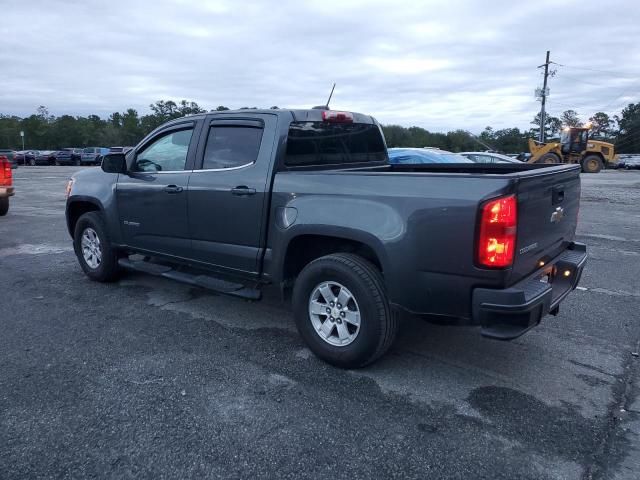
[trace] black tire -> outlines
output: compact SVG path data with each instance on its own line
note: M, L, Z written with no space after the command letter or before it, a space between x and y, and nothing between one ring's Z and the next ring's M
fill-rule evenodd
M79 166L81 165L80 160L76 158L73 162L74 167L75 166Z
M546 153L538 160L534 163L545 164L556 164L561 163L561 159L560 158L557 154L553 153Z
M582 171L585 173L599 173L603 167L603 163L601 158L597 155L587 155L582 161Z
M31 166L36 166L36 162L35 158L31 158L33 159L30 159L29 164Z
M110 282L114 281L118 278L120 271L118 265L118 253L112 246L103 221L102 215L98 212L89 212L82 215L77 221L74 232L74 249L80 265L84 272L90 279L101 282ZM88 227L96 233L100 243L101 261L97 267L93 268L88 264L83 255L81 243L84 232Z
M54 161L55 166L59 166L61 165L59 161L57 160Z
M345 253L338 253L319 258L308 264L302 271L296 280L293 292L293 306L295 321L300 334L314 354L331 364L343 368L358 368L363 367L375 361L387 351L395 338L398 327L397 314L390 308L381 273L372 263L357 255ZM351 292L358 305L360 316L360 326L357 334L352 342L344 346L335 346L325 341L314 328L309 311L310 300L315 289L323 282L338 282Z
M2 197L4 198L0 198L0 216L4 216L8 213L9 207L9 197Z

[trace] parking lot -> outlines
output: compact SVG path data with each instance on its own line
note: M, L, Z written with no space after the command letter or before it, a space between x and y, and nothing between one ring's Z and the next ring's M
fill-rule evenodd
M582 200L577 240L587 244L590 257L579 289L563 302L558 317L546 317L538 328L511 343L482 339L474 328L436 326L406 317L392 351L372 366L358 371L341 371L314 358L297 335L289 309L273 291L260 303L247 302L142 274L126 273L117 284L94 284L84 276L75 258L64 220L64 191L67 178L80 167L22 167L14 171L15 195L8 215L0 220L0 478L55 478L116 477L176 478L218 476L232 478L423 478L640 479L640 402L638 398L640 331L640 172L607 171L594 175L582 175Z

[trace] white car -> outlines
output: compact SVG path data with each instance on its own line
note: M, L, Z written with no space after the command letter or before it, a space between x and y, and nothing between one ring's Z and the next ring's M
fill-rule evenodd
M522 163L521 161L511 157L502 154L491 152L463 152L459 154L464 156L476 163Z

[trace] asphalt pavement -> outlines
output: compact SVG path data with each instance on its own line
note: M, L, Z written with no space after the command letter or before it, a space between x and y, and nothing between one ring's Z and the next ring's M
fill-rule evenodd
M297 335L289 308L270 292L262 302L253 303L141 274L127 273L115 284L93 283L84 276L74 255L64 219L64 191L67 178L79 167L24 167L14 171L16 192L8 215L0 219L0 478L250 478L369 479L373 478L460 479L640 479L640 357L640 171L610 171L583 176L578 240L587 244L590 257L579 288L562 303L558 317L546 317L540 326L512 343L482 339L475 328L435 326L412 318L404 318L398 340L387 355L367 369L348 371L336 369L315 358Z

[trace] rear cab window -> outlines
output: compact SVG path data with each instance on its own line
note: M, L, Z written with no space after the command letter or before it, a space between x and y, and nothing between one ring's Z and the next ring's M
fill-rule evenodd
M333 166L356 164L384 163L388 161L387 152L380 128L376 124L360 123L335 123L320 121L294 121L290 125L284 162L286 167Z

